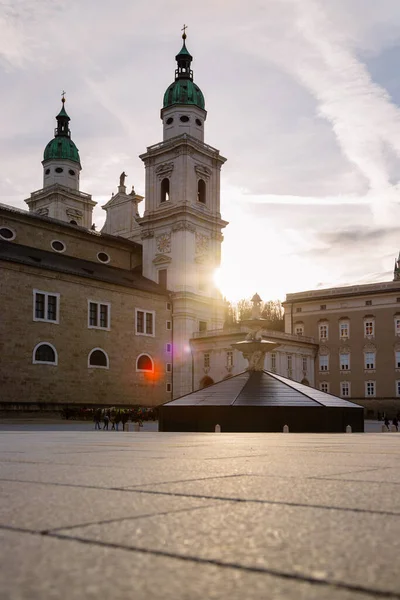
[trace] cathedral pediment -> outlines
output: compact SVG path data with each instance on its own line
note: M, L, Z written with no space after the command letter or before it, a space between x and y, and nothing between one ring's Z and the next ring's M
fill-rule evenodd
M156 255L152 262L156 265L166 265L171 263L172 259L171 257L163 255L164 254L156 254Z

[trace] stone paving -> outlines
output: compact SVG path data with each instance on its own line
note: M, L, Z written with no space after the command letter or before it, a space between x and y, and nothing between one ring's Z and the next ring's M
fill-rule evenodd
M36 431L2 430L0 437L0 599L26 600L101 598L120 599L260 599L355 600L400 597L400 433L338 434L199 434L142 432Z

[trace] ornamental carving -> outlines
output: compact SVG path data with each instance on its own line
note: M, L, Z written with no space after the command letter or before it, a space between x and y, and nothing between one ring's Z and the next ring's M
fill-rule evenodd
M329 353L329 348L327 346L321 345L319 348L318 354L322 356L323 355L328 355Z
M209 237L202 234L197 233L196 236L196 253L203 254L208 252L209 248Z
M198 178L209 179L212 173L211 169L205 166L201 165L195 165L195 171L198 177Z
M344 345L339 347L339 354L350 354L350 347Z
M173 225L172 228L173 231L189 231L195 233L196 229L194 225L188 222L184 221L179 221Z
M71 217L81 217L83 216L83 212L77 209L69 208L66 209L66 214Z
M211 238L218 241L222 242L224 238L223 234L219 232L212 232L211 234Z
M161 235L156 238L157 246L157 250L162 253L170 253L171 251L171 235L166 233Z
M143 231L141 235L141 239L152 238L154 237L154 231L152 230L145 230L147 231Z
M367 342L363 347L363 351L366 352L374 352L376 351L376 347L373 343L369 342Z
M168 163L164 163L156 167L155 171L159 178L170 177L174 168L174 164L172 162Z
M48 216L49 212L49 209L47 208L40 208L36 210L35 213L42 216Z

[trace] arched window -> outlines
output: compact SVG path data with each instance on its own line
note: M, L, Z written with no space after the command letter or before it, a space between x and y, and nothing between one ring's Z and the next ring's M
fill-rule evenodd
M109 369L109 360L107 355L105 351L99 348L95 348L89 353L88 362L88 367L100 368L104 368Z
M170 197L170 182L169 178L164 178L161 183L161 202L164 202L169 201Z
M138 371L142 371L151 372L154 370L154 366L152 358L149 355L145 354L141 354L137 359L136 370Z
M198 182L198 192L197 197L198 201L204 204L206 204L206 185L203 179L199 179Z
M33 351L33 364L45 364L58 365L58 359L57 352L53 345L45 342L46 343L41 343L37 344Z
M200 382L200 389L202 389L214 384L214 380L210 377L208 376L204 376Z

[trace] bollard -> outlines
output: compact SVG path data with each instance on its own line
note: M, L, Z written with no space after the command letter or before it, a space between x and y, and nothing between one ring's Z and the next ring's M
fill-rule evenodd
M134 423L134 431L136 432L140 432L140 423Z
M221 433L221 426L218 424L216 424L215 427L215 433Z
M283 429L283 433L289 433L289 427L288 425L284 425Z
M347 425L346 428L346 433L352 433L352 429L350 425Z

